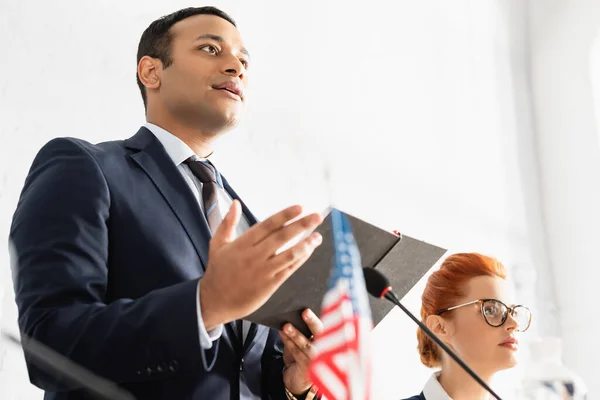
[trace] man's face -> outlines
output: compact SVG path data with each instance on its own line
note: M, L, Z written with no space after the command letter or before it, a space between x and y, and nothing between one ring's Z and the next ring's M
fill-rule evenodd
M177 23L169 30L172 36L171 49L172 64L160 72L160 87L157 92L161 102L179 122L193 126L199 124L219 133L232 127L237 123L244 104L244 92L247 82L247 72L249 57L237 28L227 21L219 17L211 15L195 15Z

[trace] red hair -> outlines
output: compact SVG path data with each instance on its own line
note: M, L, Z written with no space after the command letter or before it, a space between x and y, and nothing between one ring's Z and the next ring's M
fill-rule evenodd
M493 258L476 253L459 253L450 256L441 264L440 268L429 277L422 298L421 319L424 323L430 315L436 315L440 310L455 306L466 294L466 285L470 279L481 276L496 276L504 279L506 275L505 268L500 262ZM417 333L418 347L422 363L429 368L441 367L441 352L437 345L419 329Z

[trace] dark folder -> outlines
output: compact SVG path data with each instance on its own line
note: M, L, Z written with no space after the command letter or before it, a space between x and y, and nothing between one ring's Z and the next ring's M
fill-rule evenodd
M323 242L299 270L288 279L259 310L244 319L280 330L285 322L290 322L309 338L310 332L300 315L304 309L310 308L319 316L323 298L326 292L334 255L331 216L329 211L322 224L315 230L323 235ZM347 213L357 245L359 249L363 266L377 269L388 277L396 294L401 298L413 287L442 256L447 250L404 235L399 235L383 230ZM389 312L393 306L386 301L370 298L373 322L376 326Z

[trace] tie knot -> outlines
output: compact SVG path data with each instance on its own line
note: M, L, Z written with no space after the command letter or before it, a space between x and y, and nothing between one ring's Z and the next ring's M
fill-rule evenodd
M203 184L212 182L217 183L216 176L214 167L207 160L206 162L193 159L194 158L190 157L185 162L194 174Z

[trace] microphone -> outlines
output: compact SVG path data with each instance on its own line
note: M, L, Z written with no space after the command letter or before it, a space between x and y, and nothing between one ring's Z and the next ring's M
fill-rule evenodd
M417 324L422 331L424 332L437 344L476 381L497 400L502 400L479 376L444 343L424 324L418 319L407 309L403 306L398 298L394 293L388 279L379 271L374 268L366 267L363 270L366 288L369 294L377 298L385 298L397 306Z
M14 344L22 346L24 353L42 369L56 377L65 378L87 390L100 400L135 400L135 397L130 393L120 388L114 383L101 377L96 375L57 352L52 349L33 339L22 334L22 340L3 330L1 333L3 337Z

